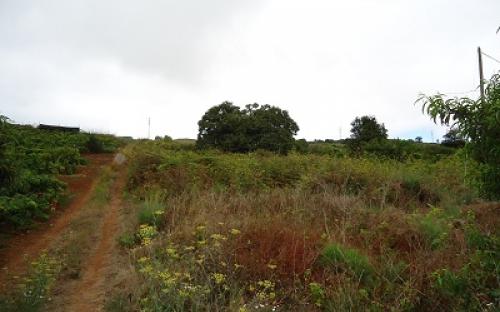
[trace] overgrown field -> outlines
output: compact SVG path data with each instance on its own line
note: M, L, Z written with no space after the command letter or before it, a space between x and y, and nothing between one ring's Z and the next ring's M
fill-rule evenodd
M214 151L197 152L188 147L169 142L158 141L132 143L126 150L130 165L129 190L140 204L137 226L119 240L129 250L142 282L131 305L123 301L121 309L152 311L399 311L492 311L499 308L499 204L483 203L477 200L474 185L475 165L469 161L464 171L464 160L459 153L433 160L408 160L404 162L367 157L355 158L315 154L279 156L270 153L226 154Z
M71 133L56 131L39 130L30 126L24 126L12 124L4 117L0 115L0 225L21 228L30 225L34 219L46 219L50 212L60 201L65 187L64 183L57 179L58 174L73 174L77 167L85 163L81 153L113 151L121 142L112 136L81 133Z

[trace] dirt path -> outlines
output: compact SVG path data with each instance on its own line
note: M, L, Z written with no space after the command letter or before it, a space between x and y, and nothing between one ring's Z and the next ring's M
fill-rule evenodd
M44 250L48 249L52 242L56 240L78 214L81 209L88 201L92 194L98 179L102 166L112 163L113 155L107 154L101 154L99 155L89 155L85 157L90 161L88 165L83 167L73 176L66 176L61 178L68 184L68 189L69 193L74 195L68 207L62 210L57 212L47 224L42 224L37 228L27 233L15 236L7 242L7 247L0 250L0 292L9 286L11 277L21 275L26 272L29 263L39 255Z
M106 210L96 245L95 249L85 263L83 270L82 278L62 295L69 297L65 307L61 307L63 311L101 311L103 308L107 292L114 287L115 280L112 276L118 275L117 271L123 268L118 265L116 259L119 253L117 244L117 240L120 230L120 212L122 208L122 193L125 186L126 180L125 170L118 168L118 175L111 189L111 199L108 207L105 207Z

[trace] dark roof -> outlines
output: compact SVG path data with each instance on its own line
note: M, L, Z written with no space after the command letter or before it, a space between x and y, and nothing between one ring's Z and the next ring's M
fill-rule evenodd
M38 127L39 129L44 130L56 131L73 132L80 132L80 128L78 127L69 127L50 125L40 124Z

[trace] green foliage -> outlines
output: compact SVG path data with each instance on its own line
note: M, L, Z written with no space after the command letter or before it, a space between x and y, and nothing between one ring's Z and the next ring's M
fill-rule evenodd
M483 233L477 228L477 224L474 219L474 215L470 210L467 215L466 232L465 230L466 238L471 255L468 261L457 271L446 268L440 269L432 273L434 289L438 291L440 295L447 299L448 304L455 310L482 311L488 310L499 303L500 299L500 268L498 265L498 260L500 256L500 242L497 236L489 233Z
M38 259L31 264L31 269L27 277L23 279L22 283L18 289L10 289L11 292L6 296L2 295L0 297L0 310L8 312L32 312L41 311L44 303L47 301L52 286L62 265L57 260L44 254L42 254Z
M216 189L222 191L261 192L274 188L303 188L316 192L333 191L339 194L348 194L360 196L372 205L384 206L389 203L397 204L409 209L416 206L435 204L441 200L460 201L465 197L469 198L473 196L463 183L464 179L462 160L458 157L448 158L435 162L420 160L405 162L367 158L332 157L312 154L303 155L295 154L279 156L272 153L226 154L214 151L197 152L183 149L182 145L170 144L154 141L131 145L126 151L130 160L130 187L140 191L141 196L145 196L152 189L160 188L166 191L168 195L181 193L190 190Z
M86 144L87 151L91 153L100 153L104 152L104 146L102 142L98 139L96 135L92 134L90 134L88 140Z
M443 137L443 141L440 143L445 146L458 148L463 147L464 147L466 142L459 130L455 128L452 128L448 130L448 131Z
M289 115L287 111L268 105L249 104L243 110L229 102L223 102L222 104L212 107L206 112L198 123L199 127L199 131L197 145L201 148L217 148L224 151L235 152L248 152L260 149L286 154L294 147L294 140L293 136L297 133L299 129L297 125Z
M331 266L336 270L340 272L346 271L354 275L355 278L366 282L371 282L372 276L374 270L369 261L368 257L360 253L358 250L346 247L339 244L330 244L324 248L321 254L320 261L322 265L327 267Z
M374 116L363 116L361 117L356 117L351 124L351 138L357 141L366 142L377 139L387 139L387 130L383 124L379 124Z
M46 219L51 211L59 201L64 190L64 184L55 177L59 174L74 174L78 166L84 164L85 160L80 153L90 151L104 151L112 149L121 143L113 137L105 135L78 133L44 130L37 129L30 126L16 125L9 122L8 118L0 116L0 224L5 224L20 228L29 226L34 219Z
M467 180L463 168L463 150L432 160L432 150L454 150L435 144L420 144L411 154L429 152L429 156L416 157L410 156L401 161L366 153L354 158L312 153L311 146L344 148L336 143L317 142L310 144L308 154L292 153L283 157L267 151L242 154L221 153L215 150L189 150L172 143L150 141L129 145L124 152L130 161L130 188L133 195L149 201L158 188L165 192L162 207L168 207L159 224L145 217L136 237L127 236L122 240L124 245L134 246L138 271L143 280L137 306L152 310L189 310L250 311L254 309L285 311L305 310L404 311L453 310L463 311L492 310L498 300L498 238L492 233L498 228L493 208L481 210L476 219L460 214L461 207L465 200L475 199L475 194L465 182L478 171L473 161L467 163Z
M142 224L146 224L150 225L159 226L162 219L162 216L165 210L163 201L164 197L163 193L159 191L149 192L147 195L138 215L139 223Z
M444 95L440 94L429 96L422 95L417 102L422 102L422 110L432 118L434 122L438 122L444 125L457 129L457 132L467 140L467 148L474 159L483 165L481 190L484 196L490 198L500 198L500 74L496 74L490 80L486 88L486 93L485 98L481 98L477 100L466 98L448 98Z
M429 212L423 215L416 216L416 221L420 230L423 234L427 244L431 249L435 249L441 247L445 244L450 229L448 225L448 221L445 216L443 210L433 207Z

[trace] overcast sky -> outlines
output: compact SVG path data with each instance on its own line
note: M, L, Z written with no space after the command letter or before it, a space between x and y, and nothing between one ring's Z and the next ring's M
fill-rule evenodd
M151 136L167 134L175 138L196 138L198 120L208 108L227 100L241 106L250 103L271 104L287 110L300 126L298 138L319 139L345 137L349 135L350 123L357 115L373 115L388 128L390 137L413 138L418 135L427 140L440 138L445 129L433 125L413 104L420 93L452 93L472 91L479 84L476 48L480 45L486 53L500 59L500 34L495 33L500 24L500 0L332 0L328 1L256 0L248 1L226 0L198 0L156 1L118 0L52 1L0 0L0 113L20 123L36 124L40 123L79 126L84 129L145 138L148 132L147 121L151 116ZM500 69L500 64L484 58L486 77ZM458 95L477 96L477 91Z

